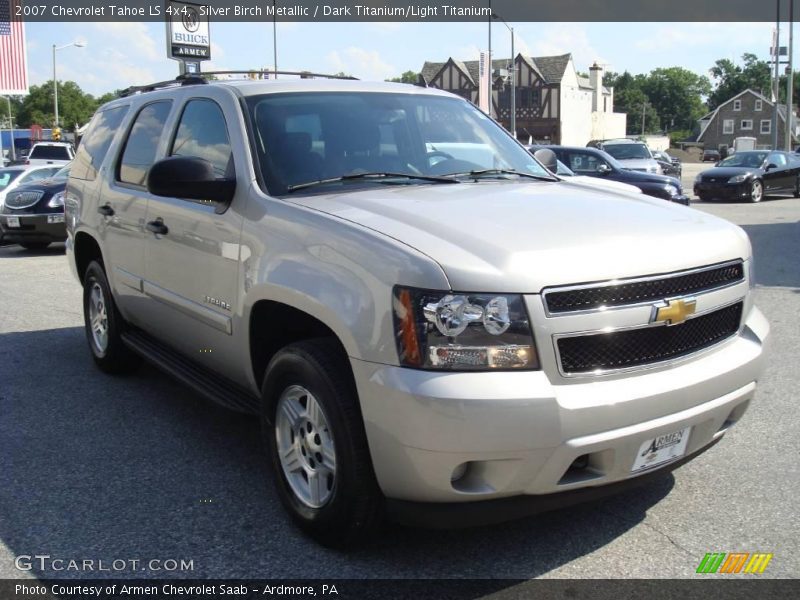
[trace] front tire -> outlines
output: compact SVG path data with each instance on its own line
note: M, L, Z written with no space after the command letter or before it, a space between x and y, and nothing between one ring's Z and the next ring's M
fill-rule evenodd
M300 528L323 545L335 547L353 546L376 532L382 518L383 498L374 476L358 399L347 359L334 339L317 339L296 343L281 350L269 363L262 392L262 430L279 496L283 505Z
M115 304L103 266L96 261L92 261L86 271L84 278L83 306L84 310L85 333L93 359L99 368L106 373L115 374L131 372L139 365L141 359L124 344L121 337L125 323Z
M752 181L750 188L750 193L749 198L752 203L757 203L761 201L763 197L763 185L761 181L756 179Z

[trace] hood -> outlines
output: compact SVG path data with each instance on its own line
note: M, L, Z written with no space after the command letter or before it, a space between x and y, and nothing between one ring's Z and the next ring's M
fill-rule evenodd
M626 164L626 169L619 172L625 182L629 182L635 185L637 183L649 183L665 185L670 183L682 190L682 186L680 181L674 177L656 174L629 170Z
M763 175L764 171L758 168L748 167L716 167L701 172L700 175L704 181L712 178L717 179L715 178L725 179L733 177L737 175L745 174L750 175L758 173Z
M68 179L64 178L47 178L16 187L12 192L37 191L56 193L65 189Z
M604 178L575 175L569 178L569 181L573 183L579 183L590 186L610 189L616 191L637 194L642 193L641 189L633 185L619 181Z
M645 170L651 168L658 167L658 162L653 159L648 159L640 158L638 159L617 159L618 162L627 169L643 169Z
M644 195L623 195L571 182L493 182L429 185L376 185L344 193L289 196L284 200L356 223L407 244L440 263L454 291L538 293L543 287L670 272L750 256L750 247L746 234L737 226L705 213Z

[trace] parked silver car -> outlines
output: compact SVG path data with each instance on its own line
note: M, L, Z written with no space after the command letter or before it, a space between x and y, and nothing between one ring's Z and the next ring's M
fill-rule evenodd
M663 171L657 160L653 157L652 153L644 142L628 139L618 139L614 140L606 140L597 145L598 148L605 151L613 157L627 169L662 175Z
M763 368L769 324L752 302L752 251L745 232L722 219L643 195L621 194L555 178L493 120L464 99L434 89L398 84L286 78L253 82L185 80L176 85L143 89L102 106L93 119L72 167L66 194L69 262L83 289L88 348L100 369L112 373L129 370L142 355L215 402L261 416L267 453L281 500L295 522L325 544L351 544L375 528L383 516L441 526L498 521L616 491L676 467L712 446L747 411ZM713 498L712 481L702 492Z

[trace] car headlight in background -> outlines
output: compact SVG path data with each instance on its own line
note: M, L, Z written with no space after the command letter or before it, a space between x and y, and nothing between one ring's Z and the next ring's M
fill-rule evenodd
M452 370L534 370L540 367L522 295L478 294L430 291L396 286L393 295L393 306L396 341L401 365L414 368Z
M65 203L65 192L59 192L52 197L48 203L48 208L55 208L64 207Z
M731 177L728 181L728 183L739 183L743 182L747 179L748 175L749 174L741 174Z

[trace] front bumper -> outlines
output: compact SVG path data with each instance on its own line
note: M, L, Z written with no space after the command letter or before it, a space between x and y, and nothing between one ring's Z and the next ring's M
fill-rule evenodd
M749 199L750 195L750 182L745 182L733 184L725 183L719 183L699 182L694 184L694 194L699 197L716 198L730 200Z
M641 371L611 378L595 377L581 381L553 384L543 371L516 372L448 373L414 370L351 359L359 394L372 459L379 485L388 499L422 503L462 503L520 496L541 496L615 483L641 476L631 474L632 463L645 440L691 427L684 457L696 454L720 438L743 415L753 397L763 365L763 353L770 327L761 313L753 307L740 334L717 347L666 369ZM574 469L576 459L586 459L586 468ZM659 472L675 463L668 463L654 469Z
M64 242L67 237L63 214L55 213L51 214L22 214L18 215L0 214L0 238L6 243L13 243ZM8 216L18 217L20 222L20 227L9 227L8 222ZM61 221L56 223L48 223L48 218L57 217L61 216Z

